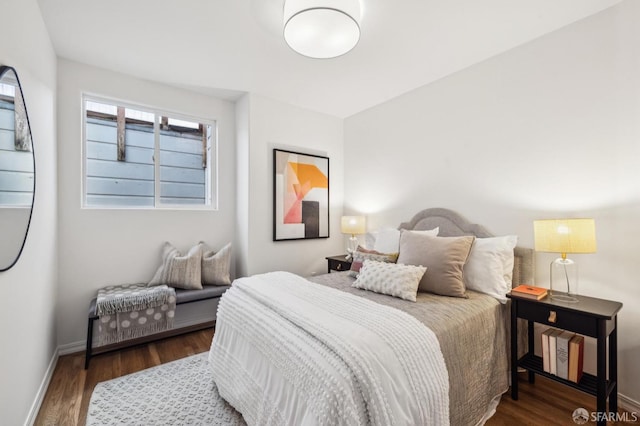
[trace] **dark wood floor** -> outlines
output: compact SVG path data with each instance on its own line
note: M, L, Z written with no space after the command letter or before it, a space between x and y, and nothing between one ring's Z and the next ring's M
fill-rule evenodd
M578 408L583 407L590 413L596 411L596 402L595 397L537 375L534 384L528 384L526 373L522 373L518 383L519 397L518 401L513 401L510 396L510 391L503 395L496 413L486 424L487 426L518 425L576 425L572 418L573 411ZM609 422L608 425L621 425L630 423ZM587 425L595 425L595 422L588 422Z
M60 357L41 408L34 425L84 425L89 402L93 389L97 383L209 350L214 329L208 329L124 350L114 353L97 356L92 359L88 370L84 370L84 352ZM523 377L520 381L520 401L512 401L508 394L504 395L495 415L486 423L491 426L508 425L575 425L571 416L575 408L582 407L590 411L595 411L595 398L537 376L535 385L530 385Z

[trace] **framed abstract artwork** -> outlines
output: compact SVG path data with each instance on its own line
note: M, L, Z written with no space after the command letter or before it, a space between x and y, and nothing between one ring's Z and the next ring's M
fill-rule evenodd
M274 149L273 155L274 175L274 199L273 206L274 210L273 241L321 238L329 238L329 158L320 156L277 149Z

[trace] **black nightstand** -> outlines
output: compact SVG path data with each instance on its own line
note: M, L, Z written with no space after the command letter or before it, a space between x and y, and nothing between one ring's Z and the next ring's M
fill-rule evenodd
M328 262L328 272L329 274L332 270L337 271L346 271L350 270L352 264L351 260L347 260L347 255L338 255L334 256L330 256L326 258Z
M623 305L618 302L583 296L575 296L580 300L576 303L556 302L548 296L540 300L533 300L510 295L506 295L511 299L511 376L512 380L511 395L513 400L518 400L518 366L528 371L529 382L533 384L536 373L595 396L597 400L597 412L618 412L617 391L617 315ZM592 337L597 339L597 376L584 373L579 383L566 380L544 371L542 358L534 355L534 322ZM517 335L517 318L528 320L528 353L518 360ZM609 366L607 376L607 336L609 340L608 361ZM598 425L606 425L606 420L598 420ZM609 410L607 410L607 398L609 402Z

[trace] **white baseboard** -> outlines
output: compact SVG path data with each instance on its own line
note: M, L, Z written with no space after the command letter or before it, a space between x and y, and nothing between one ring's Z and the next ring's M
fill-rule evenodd
M86 341L78 341L58 346L58 352L60 356L66 355L83 351L86 349Z
M25 422L25 426L32 426L36 419L45 396L54 372L59 356L59 348L56 348L48 366L43 379L36 395L36 397L29 411L29 414Z
M640 414L640 402L639 402L624 395L619 393L618 396L619 407L631 413L636 413Z

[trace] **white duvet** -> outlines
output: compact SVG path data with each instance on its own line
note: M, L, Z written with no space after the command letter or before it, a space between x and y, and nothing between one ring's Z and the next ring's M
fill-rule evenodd
M216 329L209 355L213 376L221 396L239 411L250 425L449 425L448 372L435 334L410 315L393 308L314 283L287 272L274 272L237 280L221 299L218 310Z

